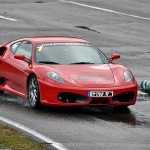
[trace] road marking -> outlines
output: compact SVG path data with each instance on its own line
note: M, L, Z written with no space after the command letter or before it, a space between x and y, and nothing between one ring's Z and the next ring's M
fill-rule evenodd
M130 14L116 11L109 9L107 9L99 7L89 5L81 3L79 3L71 1L63 0L58 0L65 3L68 3L81 6L84 7L90 8L98 10L107 12L117 14L126 16L140 19L145 20L146 20L150 21L150 18L148 18L140 16Z
M58 143L52 139L41 134L37 132L36 131L29 128L23 125L8 119L4 117L1 117L0 115L0 121L4 122L13 126L26 132L42 140L47 143L49 143L58 150L68 150L68 149L64 147L61 143Z
M17 20L12 18L8 18L3 16L0 16L0 19L3 19L11 21L19 21Z

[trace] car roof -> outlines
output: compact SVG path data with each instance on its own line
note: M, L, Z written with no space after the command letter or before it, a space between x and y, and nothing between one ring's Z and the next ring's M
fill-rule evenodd
M84 42L88 43L86 42L90 43L89 42L83 39L74 37L60 36L42 36L38 37L30 37L19 39L20 40L28 40L33 42L36 43L51 42Z

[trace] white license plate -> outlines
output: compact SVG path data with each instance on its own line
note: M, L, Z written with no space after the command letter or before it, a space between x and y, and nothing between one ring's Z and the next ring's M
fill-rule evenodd
M113 91L88 91L88 97L112 97L113 95Z

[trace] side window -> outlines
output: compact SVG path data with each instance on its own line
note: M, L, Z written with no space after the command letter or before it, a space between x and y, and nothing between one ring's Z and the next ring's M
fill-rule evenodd
M11 45L10 49L13 54L15 54L15 53L17 49L21 43L21 41L16 43L15 43Z
M31 59L32 49L32 45L30 41L23 41L17 49L16 53L14 54L23 54L27 57L25 58Z

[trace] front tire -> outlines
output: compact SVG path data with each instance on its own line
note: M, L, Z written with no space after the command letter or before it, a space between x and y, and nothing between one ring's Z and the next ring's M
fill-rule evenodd
M28 96L30 107L34 109L39 107L40 105L40 95L38 83L37 79L35 75L33 75L29 78L28 87Z

